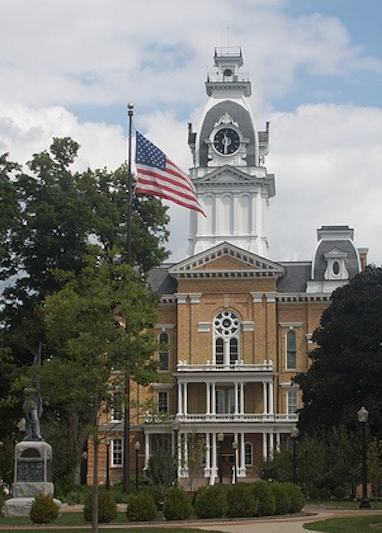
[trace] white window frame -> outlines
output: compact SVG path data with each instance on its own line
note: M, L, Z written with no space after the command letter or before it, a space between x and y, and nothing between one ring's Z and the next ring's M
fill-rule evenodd
M230 310L226 309L216 314L213 321L213 358L214 364L217 364L216 359L216 342L219 338L223 339L223 364L232 366L230 361L231 355L230 343L231 339L237 339L237 359L234 364L240 364L240 342L241 322L237 314ZM225 318L231 323L227 328L223 328L223 322Z
M167 414L169 414L170 410L169 400L170 400L168 391L158 391L157 396L158 414L162 415ZM161 395L165 395L166 400L164 401L166 402L162 402L161 397ZM161 408L164 404L165 408L166 409Z
M291 388L286 391L286 414L288 415L292 415L296 414L298 407L298 389L296 388ZM295 404L295 410L291 412L291 406L293 407ZM294 399L292 402L291 399L292 393L294 397Z
M158 371L161 372L169 372L170 366L170 356L169 349L165 350L167 351L162 351L159 346L158 353L158 358L159 366ZM158 336L158 344L161 344L161 339L160 339L162 335L166 335L167 339L166 345L170 344L170 339L169 335L167 331L162 330L160 334ZM160 368L161 364L161 354L166 354L167 356L167 368Z
M244 462L246 467L253 466L253 445L251 442L247 441L244 444ZM247 446L251 447L250 448L250 453L251 461L249 462L247 462Z
M111 440L111 466L114 467L123 467L123 439L121 438L116 438ZM116 454L118 454L118 458L120 455L120 461L119 459L117 463L115 460L116 458ZM118 446L117 444L118 441Z
M285 366L286 370L291 370L293 371L297 369L297 333L295 329L293 328L289 328L286 333L285 340ZM290 351L289 347L288 338L291 334L295 335L294 336L295 344L295 349ZM294 356L294 366L290 366L288 363L288 358L289 360L288 354L293 352Z

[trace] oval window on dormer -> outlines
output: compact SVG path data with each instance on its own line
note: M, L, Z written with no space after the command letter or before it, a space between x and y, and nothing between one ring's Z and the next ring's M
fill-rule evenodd
M340 271L340 266L338 261L334 261L333 264L332 271L333 269L333 273L336 277L339 273Z

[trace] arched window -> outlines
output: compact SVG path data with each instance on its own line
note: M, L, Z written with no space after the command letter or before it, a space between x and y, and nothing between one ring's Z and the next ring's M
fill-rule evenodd
M245 466L252 466L253 464L253 447L252 443L248 442L246 442L245 445Z
M287 334L287 347L286 368L290 370L294 370L296 369L297 361L297 349L296 334L293 330L289 330Z
M232 311L225 310L217 315L214 320L214 346L215 350L214 357L215 364L220 364L231 365L235 364L240 360L239 353L240 327L240 322L237 316Z
M160 346L159 351L159 370L162 371L168 371L169 369L169 350L168 352L169 337L167 333L166 332L162 332L159 337L159 342Z

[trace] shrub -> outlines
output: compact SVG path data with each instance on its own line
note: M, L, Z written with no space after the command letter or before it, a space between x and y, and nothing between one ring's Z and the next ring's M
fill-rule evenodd
M285 514L289 513L291 505L290 497L288 493L287 489L284 483L279 482L275 481L270 483L271 490L272 490L276 500L276 514Z
M245 483L239 483L228 486L227 497L227 517L250 517L255 515L258 509L258 501L250 485Z
M257 513L258 516L268 516L276 514L276 499L269 482L262 481L258 481L252 484L252 490L259 503Z
M155 503L157 510L161 510L163 506L163 492L161 488L155 485L147 485L143 487L142 487L140 491L140 492L144 492L149 494L153 499Z
M305 504L305 498L300 487L293 483L287 482L285 485L291 501L290 506L289 513L295 513L301 511Z
M40 524L47 524L55 520L58 516L59 512L58 507L54 501L52 496L48 495L43 494L36 496L36 497L31 507L30 514L30 518L33 523Z
M330 494L330 489L326 487L324 487L319 490L319 499L323 500L327 500L330 499L331 493Z
M144 492L135 492L129 495L127 503L127 508L126 512L128 520L133 521L150 521L156 519L157 511L155 503L152 497L149 493L142 491Z
M335 487L333 491L333 495L336 499L341 500L345 498L347 496L348 490L346 485L342 485Z
M108 523L115 519L117 515L117 511L116 504L113 497L107 489L100 489L98 493L98 523ZM92 521L92 495L90 492L85 501L84 508L84 517L85 521Z
M314 487L310 489L309 496L312 499L316 500L320 499L320 489L316 488L318 487Z
M56 492L58 498L63 501L71 505L79 504L84 505L88 498L91 493L92 487L83 485L79 485L77 486L72 486L68 491Z
M201 488L197 491L194 504L194 511L198 518L219 518L225 515L227 510L227 500L226 495L227 491L224 485L217 484L212 486Z
M190 517L193 511L193 509L188 495L181 487L173 486L169 491L163 507L163 513L164 517L168 520L184 520Z
M4 505L7 498L7 496L2 486L0 486L0 516L3 516L4 512Z

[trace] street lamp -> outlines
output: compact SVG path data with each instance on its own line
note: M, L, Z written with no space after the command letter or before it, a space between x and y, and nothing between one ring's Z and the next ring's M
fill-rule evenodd
M138 465L139 458L138 456L141 445L139 441L136 441L135 446L134 444L135 454L135 460L136 472L135 487L136 491L138 491L139 485L138 476L139 478L139 463Z
M362 497L359 508L370 508L370 502L367 496L367 467L366 444L366 424L368 420L368 416L369 414L365 407L363 407L357 412L358 420L361 424L362 440Z
M110 461L110 457L109 453L110 445L111 442L109 436L106 436L105 438L106 452L106 486L108 490L110 487L110 472L109 467Z
M296 425L294 426L293 426L290 432L291 436L292 444L292 482L296 484L297 482L297 439L299 435L300 432Z
M221 432L217 434L217 438L219 443L219 473L220 483L223 483L223 474L222 470L223 466L223 457L222 450L223 448L224 434Z
M237 481L237 452L239 445L238 441L234 440L232 446L234 450L234 482L236 485Z
M180 428L180 422L178 418L175 418L173 422L174 439L175 445L175 449L173 450L174 454L175 462L175 468L176 482L178 485L179 469L179 462L180 456L178 446L178 436Z

